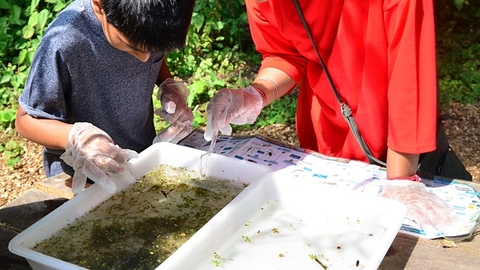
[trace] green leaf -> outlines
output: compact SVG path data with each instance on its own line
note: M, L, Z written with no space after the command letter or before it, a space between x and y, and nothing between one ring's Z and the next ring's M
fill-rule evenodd
M43 29L46 25L48 18L49 14L50 14L48 10L47 9L43 9L38 15L38 23L37 25L38 29Z
M14 158L9 158L7 162L7 165L11 167L13 167L18 163L20 162L20 157L16 157Z
M28 52L26 56L27 64L31 64L33 62L34 54L35 56L35 51L28 51Z
M200 30L205 20L205 17L201 14L197 13L192 16L191 24L196 30Z
M11 19L15 20L19 20L20 19L21 11L22 11L20 7L16 5L13 5L11 9Z
M5 83L11 80L11 76L10 74L6 74L3 76L2 77L0 81L0 85L1 84Z
M7 1L3 0L0 0L0 9L8 9L6 10L10 9L10 5Z
M32 13L29 18L28 22L28 26L32 28L36 27L38 23L39 15L40 14L36 11Z
M62 10L67 4L63 2L57 2L57 3L54 8L54 10L53 8L54 12L58 12Z
M206 124L207 120L205 118L201 113L197 111L193 111L194 117L193 126L198 127L200 125L202 125Z
M207 84L203 81L198 80L189 85L189 88L192 94L197 94L202 93L204 92L207 85L205 85ZM189 95L192 96L193 99L193 95Z
M36 9L40 1L41 0L32 0L31 2L30 9L30 13L34 13L32 12L36 11Z
M33 35L35 33L35 29L34 28L27 25L28 26L25 26L22 30L22 37L25 39L30 39Z
M455 6L456 6L459 11L463 8L465 1L466 0L455 0L453 1Z
M15 120L16 110L10 109L5 109L7 110L0 111L0 123L5 123L7 124L13 122L14 118Z

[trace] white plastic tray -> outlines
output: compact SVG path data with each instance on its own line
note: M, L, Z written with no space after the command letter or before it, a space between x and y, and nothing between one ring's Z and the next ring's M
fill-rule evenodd
M112 196L97 185L93 185L49 214L13 238L8 245L11 252L27 259L30 265L34 269L85 269L83 268L32 250L36 243L49 237L79 217L91 210L98 205ZM191 148L167 143L157 143L142 152L138 158L129 161L130 168L137 179L140 178L159 165L164 164L180 167L184 167L193 171L199 171L200 165L200 156L206 152ZM272 171L267 167L249 162L222 156L216 154L212 154L208 157L206 165L202 171L209 179L228 180L249 183L261 175Z
M406 207L397 201L346 190L340 190L308 180L286 178L277 173L270 173L260 178L248 187L204 226L193 237L157 268L157 270L170 269L262 269L314 269L377 269L394 239L406 215Z

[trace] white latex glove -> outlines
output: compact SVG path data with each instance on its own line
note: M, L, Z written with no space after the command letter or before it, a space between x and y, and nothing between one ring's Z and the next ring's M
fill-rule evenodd
M86 183L87 176L92 180L110 193L114 193L117 189L117 186L113 180L120 180L125 183L132 183L136 181L129 171L127 164L128 159L139 156L135 151L121 148L115 144L108 134L90 123L79 122L74 124L69 134L69 141L65 151L60 158L73 168L75 172L72 181L72 191L75 193L82 191Z
M459 228L460 217L456 215L452 208L441 198L427 190L425 185L421 182L406 180L379 180L382 187L381 196L399 201L406 205L408 211L407 214L407 218L417 223L422 230L424 230L427 234L436 235L440 232L446 234L457 231L456 229Z
M263 108L263 102L261 94L251 86L249 86L243 89L221 89L213 98L209 103L207 107L207 116L208 120L204 135L205 140L211 141L216 131L219 131L223 134L230 135L232 131L230 124L238 124L236 125L250 124L254 123Z
M175 143L186 136L192 131L193 115L192 111L187 105L187 98L189 94L189 90L187 88L182 82L178 82L168 77L160 86L157 98L160 100L162 108L155 111L155 113L163 118L170 126L165 130L158 134L152 143L163 142L168 142Z
M176 123L171 125L167 128L161 132L154 138L153 143L164 142L169 142L175 144L182 139L192 132L193 128L191 124L188 124Z

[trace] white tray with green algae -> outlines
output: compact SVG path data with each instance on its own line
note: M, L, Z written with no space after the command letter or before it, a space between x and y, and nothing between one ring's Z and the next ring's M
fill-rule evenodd
M33 247L39 242L51 236L108 199L112 196L97 185L93 185L51 213L34 224L12 239L9 244L10 251L20 256L25 257L33 269L83 269L81 267L35 251ZM200 156L206 152L186 147L165 143L159 143L150 147L140 154L138 158L128 161L135 177L139 179L144 175L162 164L183 168L198 173L200 165ZM256 164L212 154L208 157L206 166L202 170L207 179L226 180L238 183L240 185L251 182L260 175L272 171L266 167ZM166 197L161 192L159 197Z
M377 269L394 239L406 215L406 207L397 201L346 190L341 190L306 180L286 178L279 173L271 173L259 178L224 208L204 227L182 247L182 251L171 255L158 269L216 269L241 270L300 269L305 270L332 269Z

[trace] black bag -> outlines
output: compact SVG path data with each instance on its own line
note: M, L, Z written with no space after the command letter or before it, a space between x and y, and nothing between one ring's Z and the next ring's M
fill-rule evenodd
M437 133L436 150L421 155L420 158L419 168L418 170L420 175L425 177L440 176L447 178L466 180L472 180L472 175L467 170L457 155L451 148L440 118L438 122Z

